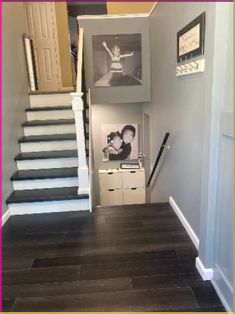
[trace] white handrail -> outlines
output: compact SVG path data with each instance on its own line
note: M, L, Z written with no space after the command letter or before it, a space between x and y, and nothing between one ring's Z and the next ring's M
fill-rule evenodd
M77 142L78 158L78 194L90 194L89 183L88 169L86 157L85 135L84 128L84 124L83 115L84 105L82 97L83 96L82 89L82 66L83 62L82 58L83 52L83 29L80 29L79 33L78 48L77 76L76 91L75 93L71 93L72 99L72 108L74 112L75 117L76 135Z
M77 63L77 74L76 87L76 91L77 93L81 93L82 91L82 73L83 55L83 45L84 29L82 28L80 28L79 31L78 43L77 48L78 52Z

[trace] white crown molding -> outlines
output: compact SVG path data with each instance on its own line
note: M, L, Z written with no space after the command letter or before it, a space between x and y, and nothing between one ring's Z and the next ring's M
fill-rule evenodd
M149 17L149 13L137 13L133 14L116 14L98 15L81 15L77 16L77 20L94 20L111 19L129 18L144 18Z

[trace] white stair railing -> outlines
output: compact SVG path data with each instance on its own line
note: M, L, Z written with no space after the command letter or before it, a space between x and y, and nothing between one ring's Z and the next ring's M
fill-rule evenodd
M83 35L84 31L81 27L79 31L78 50L77 76L76 92L71 93L72 99L72 108L74 112L75 116L76 136L77 140L78 160L78 181L79 179L78 186L78 194L90 194L89 183L89 176L86 155L85 137L84 126L83 115L84 105L82 97L83 96L82 89L82 67L83 59L82 61L83 55Z

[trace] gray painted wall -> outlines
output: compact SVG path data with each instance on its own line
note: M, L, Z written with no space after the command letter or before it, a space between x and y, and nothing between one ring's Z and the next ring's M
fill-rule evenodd
M213 46L214 18L213 9L213 5L206 3L159 3L153 13L150 19L151 65L151 94L152 100L150 104L145 104L144 111L150 114L151 132L151 150L150 157L152 166L159 148L165 132L169 131L172 135L171 149L167 154L162 168L157 181L152 189L151 198L151 202L166 202L171 195L180 208L196 234L199 235L200 211L203 140L210 115L205 115L206 110L211 106L207 93L210 93ZM177 32L204 11L206 11L206 40L205 45L206 71L205 73L181 77L176 77L175 73L176 65L176 40Z
M69 27L70 35L70 39L71 43L73 41L77 42L78 38L77 35L78 37L77 26L77 21L76 17L70 16L68 18Z
M88 16L86 19L78 17L79 27L84 27L84 56L86 72L86 83L91 89L92 102L96 104L113 103L120 103L139 102L150 101L150 60L149 37L149 21L148 17L122 18L110 18L103 16L103 18L94 18ZM137 33L142 33L142 73L143 83L141 86L113 87L95 87L94 84L93 57L92 42L92 35L99 35L128 34L134 34Z
M95 19L88 17L85 19L78 19L79 26L84 28L84 47L85 51L84 56L85 60L86 80L86 87L91 89L92 115L92 131L94 159L94 195L93 202L96 206L100 204L100 196L98 174L99 169L116 168L120 166L120 162L102 162L103 155L101 141L101 124L132 123L139 123L139 131L140 151L142 148L142 109L143 105L141 102L150 100L150 76L149 65L150 61L149 40L149 21L147 17L123 18L106 18L106 17ZM93 62L92 39L92 35L97 35L101 34L105 35L114 34L131 34L142 33L142 43L143 51L142 55L143 81L143 86L115 87L95 87L93 79Z
M3 202L2 206L4 215L7 209L5 202L6 199L12 190L12 186L9 177L16 169L16 165L14 161L15 156L19 150L19 146L17 140L22 135L21 123L26 120L24 109L25 107L29 106L28 85L25 59L22 35L26 32L24 12L23 9L23 3L3 3L3 63L3 87L2 110L3 117L2 122L3 135L2 139L3 151L2 160L3 164L2 175L3 193L2 198Z
M232 103L233 91L232 87L233 79L232 69L233 59L233 49L232 45L233 31L233 7L231 3L216 3L215 8L215 31L214 54L213 59L214 65L213 70L212 101L212 105L209 153L209 158L207 170L208 181L202 182L202 199L200 229L200 241L199 256L206 267L213 268L214 272L213 283L220 296L222 297L227 310L232 312L233 304L233 261L232 250L233 244L232 240L233 228L232 224L233 204L232 202L233 198L232 188L233 182L232 170L233 164L233 146L234 142L233 127L233 101ZM204 192L207 191L208 195Z
M232 309L232 289L233 283L232 254L232 227L231 223L232 209L232 193L231 189L232 175L231 171L232 157L232 127L231 123L232 93L231 74L232 54L232 5L227 3L159 3L151 16L150 26L151 56L151 65L152 73L151 77L152 99L151 104L144 104L144 112L149 113L151 120L151 163L152 166L164 133L168 131L172 132L172 139L171 148L166 157L160 174L151 194L152 201L168 201L169 195L173 197L200 240L199 256L205 267L214 269L214 275L213 282L228 308ZM206 30L205 49L206 69L205 73L181 77L175 77L176 57L176 33L205 10L206 12ZM225 120L221 120L224 111L230 111ZM222 135L224 127L227 133Z
M120 166L120 161L113 161L103 162L102 159L103 156L101 140L101 124L114 124L123 123L128 124L137 123L139 126L139 133L141 133L142 125L142 104L134 103L132 104L118 104L96 105L92 104L92 132L93 142L94 164L94 203L99 206L100 202L100 195L98 173L99 169L105 169L116 168ZM140 136L139 145L141 151L142 145L142 136Z

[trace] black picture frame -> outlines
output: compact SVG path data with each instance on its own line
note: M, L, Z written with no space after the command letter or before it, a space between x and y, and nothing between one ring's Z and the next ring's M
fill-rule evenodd
M177 62L179 63L197 56L200 55L204 54L205 34L205 30L206 14L207 13L203 12L191 22L178 32L177 33ZM199 37L198 41L199 46L194 49L187 51L187 48L186 51L183 55L181 50L185 51L180 46L180 39L182 39L184 35L190 32L190 30L194 29L198 25L199 27ZM189 41L185 45L190 44L190 40L193 40L191 36L191 39L189 33Z

